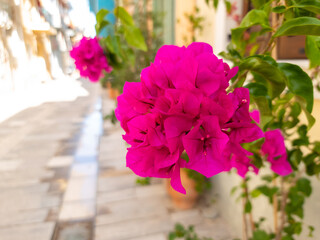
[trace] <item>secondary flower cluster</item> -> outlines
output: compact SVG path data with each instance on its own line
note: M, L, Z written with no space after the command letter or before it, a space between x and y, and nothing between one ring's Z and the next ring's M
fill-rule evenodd
M112 68L108 64L107 58L105 56L103 50L99 44L98 38L89 38L83 37L73 48L70 52L70 55L75 61L76 68L80 71L80 75L83 77L88 77L91 82L97 82L103 75L103 71L111 72Z
M249 91L245 88L237 88L231 93L227 94L226 89L229 85L229 80L237 74L237 67L230 69L228 65L214 55L210 45L203 43L193 43L187 47L165 46L159 49L153 63L141 72L141 82L127 82L124 87L122 95L118 97L118 106L116 110L116 115L126 133L123 137L131 146L128 150L127 157L127 167L131 168L137 175L144 177L152 177L171 178L171 185L177 191L185 193L180 178L180 168L187 168L192 169L206 176L210 177L223 171L228 171L233 167L237 168L239 175L244 176L251 167L255 172L259 171L252 163L249 156L253 154L244 149L241 144L251 142L264 137L264 133L251 118L249 111ZM181 159L184 152L188 154L188 159ZM267 145L266 155L269 150ZM273 155L268 156L273 159Z

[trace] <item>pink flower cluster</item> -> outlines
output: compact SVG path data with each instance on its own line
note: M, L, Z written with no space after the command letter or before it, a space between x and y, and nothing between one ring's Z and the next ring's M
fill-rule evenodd
M165 46L159 49L153 63L141 72L141 82L127 82L124 87L122 95L118 97L118 106L116 110L116 116L126 133L123 137L131 146L128 150L127 157L127 167L131 168L137 175L144 177L150 177L171 178L171 185L177 191L185 193L180 178L180 168L187 168L192 169L206 176L210 177L223 171L229 171L232 167L237 168L239 175L244 176L251 167L256 173L258 169L251 163L249 156L253 154L244 149L240 144L251 142L264 137L264 133L251 118L249 111L249 91L245 88L237 88L231 93L227 94L226 89L229 85L229 80L237 74L237 67L230 69L228 65L214 55L211 46L205 43L193 43L187 47ZM181 158L183 152L187 153L189 159L187 160Z
M83 37L73 48L70 52L70 55L75 61L76 68L80 71L80 75L83 77L88 77L91 82L97 82L103 75L103 70L109 73L112 69L108 64L106 56L104 54L103 50L99 44L98 38L89 38Z
M287 175L291 173L292 169L290 164L287 159L287 154L285 146L284 139L279 129L274 129L276 130L272 130L265 132L265 141L261 149L262 153L267 156L267 160L271 163L271 170L280 175Z

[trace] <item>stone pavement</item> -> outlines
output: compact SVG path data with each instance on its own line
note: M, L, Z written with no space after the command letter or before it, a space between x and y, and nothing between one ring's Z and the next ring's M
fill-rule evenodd
M211 237L215 240L232 240L230 232L225 221L218 217L218 212L214 204L209 204L214 200L212 196L207 196L207 198L202 200L196 208L189 210L179 210L174 207L166 191L165 182L159 179L152 179L151 185L145 186L137 186L135 182L137 177L130 170L125 167L125 160L126 148L128 147L122 139L123 132L118 124L114 127L110 122L104 121L104 133L100 141L99 160L99 171L97 195L97 210L95 234L95 240L166 240L168 233L174 229L175 223L181 223L186 226L190 225L194 225L197 233L201 236ZM114 106L113 101L104 96L103 99L103 113L106 114L110 112Z
M94 166L97 172L97 149L99 137L96 132L101 133L101 114L95 108L99 102L99 86L83 81L85 88L81 87L83 92L83 97L73 98L60 98L65 95L65 89L60 89L57 100L49 97L52 101L22 111L0 124L0 240L38 240L67 239L62 237L64 224L72 219L92 219L86 223L93 225L95 213L96 174L91 178L87 176L94 172ZM96 118L98 112L97 127L100 122L100 129L88 128L88 119ZM81 235L87 234L89 240L94 232L90 229ZM86 145L86 140L91 141L94 137L95 142ZM69 88L70 95L74 94L75 89ZM71 83L66 81L65 85Z
M152 184L147 186L139 186L135 185L136 176L125 168L125 150L127 146L121 138L122 130L118 125L114 126L108 121L102 121L101 106L103 114L109 113L114 106L114 102L108 98L106 92L101 90L98 85L83 82L84 87L91 94L67 101L48 102L36 107L26 109L0 124L0 240L145 240L165 240L168 232L173 229L174 223L179 222L187 225L191 224L196 226L196 231L199 235L211 237L215 240L231 240L230 231L225 223L218 215L215 206L202 203L195 209L183 211L175 209L167 195L164 184L162 180L152 180Z

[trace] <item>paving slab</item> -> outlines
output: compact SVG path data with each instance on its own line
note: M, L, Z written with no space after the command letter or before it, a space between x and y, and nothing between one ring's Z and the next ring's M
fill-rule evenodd
M55 223L46 222L46 223L29 224L16 226L7 228L0 228L0 232L1 240L50 240L52 235L54 231Z
M0 214L0 228L5 227L17 225L27 224L36 223L40 223L45 222L47 218L49 213L48 209L35 209L31 210L20 211L13 214L11 213L4 214Z
M137 219L119 222L113 224L99 225L96 227L95 234L96 240L124 240L129 238L140 237L152 234L165 232L170 231L173 227L175 223L171 222L168 216L160 216L158 217L139 218Z
M62 167L69 166L71 165L74 159L73 156L63 156L59 155L61 156L56 156L51 159L50 160L47 165L47 167L52 168Z
M60 211L59 218L60 221L70 221L88 219L92 219L95 217L96 209L95 200L82 200L78 201L69 201L64 203Z

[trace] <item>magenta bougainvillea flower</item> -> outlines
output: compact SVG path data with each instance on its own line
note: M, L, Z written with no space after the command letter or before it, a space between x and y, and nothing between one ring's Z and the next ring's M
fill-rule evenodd
M267 159L271 164L271 169L276 173L283 176L290 174L292 170L291 166L287 159L287 154L285 146L284 139L279 128L274 130L272 130L265 132L265 141L261 149L263 154L267 155Z
M241 144L254 141L265 136L262 131L253 120L249 112L249 91L245 88L238 88L228 94L226 90L229 85L229 80L237 74L237 67L231 69L228 65L214 55L211 46L205 43L193 43L187 47L164 46L159 49L153 63L141 71L141 82L126 82L122 96L118 96L118 106L115 112L116 116L125 132L123 139L132 146L128 148L127 159L127 167L131 168L137 175L144 177L152 177L171 178L171 184L173 188L181 193L185 193L180 178L180 168L187 168L195 170L207 177L235 168L238 170L238 174L244 177L250 168L257 173L258 169L253 164L249 156L253 154L244 149ZM181 157L185 152L189 156L188 161Z
M70 52L70 55L75 61L76 68L80 71L80 75L83 77L88 77L91 82L97 82L103 75L103 71L110 73L112 69L108 64L107 58L105 56L102 48L99 44L99 41L97 37L93 38L89 38L83 37L73 48Z

